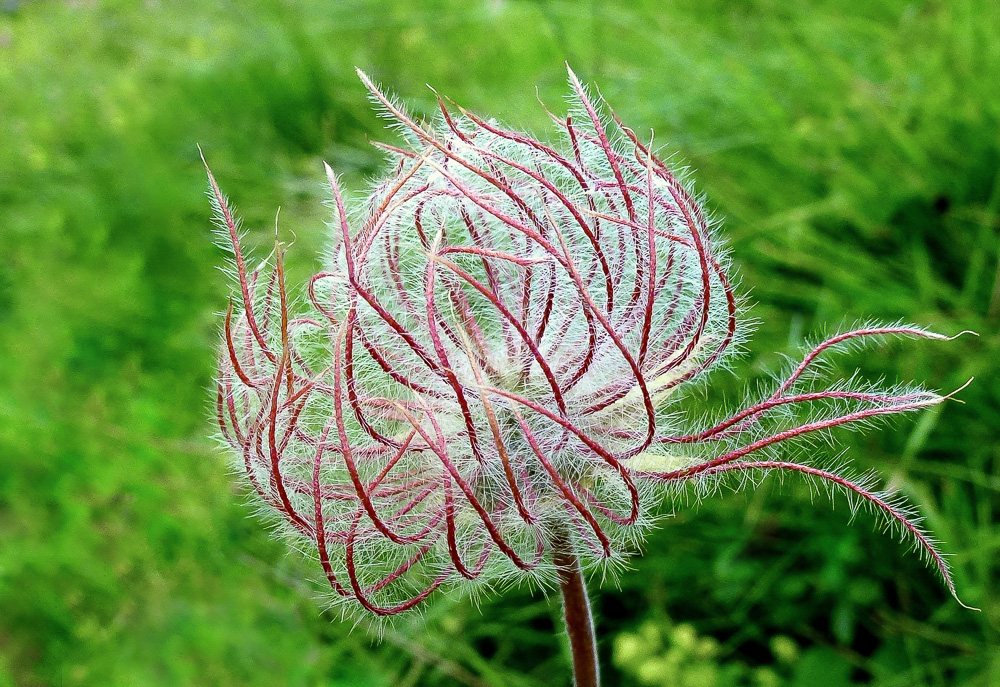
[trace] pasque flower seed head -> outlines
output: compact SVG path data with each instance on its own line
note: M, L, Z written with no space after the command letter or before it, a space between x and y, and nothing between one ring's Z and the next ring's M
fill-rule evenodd
M766 394L717 424L705 423L682 390L722 365L744 335L744 319L717 228L677 174L569 72L573 107L566 118L553 116L560 143L550 145L438 100L440 113L432 124L417 122L362 74L374 101L403 137L401 147L384 145L392 170L373 187L363 207L348 210L333 172L326 168L335 210L327 269L310 279L306 302L292 305L288 298L280 244L271 263L251 270L241 252L239 227L210 172L211 191L224 241L232 253L238 303L227 311L217 394L218 426L262 505L317 556L335 596L383 617L411 609L439 589L474 589L520 579L554 582L553 547L568 548L586 563L618 561L638 548L655 512L677 483L707 485L729 473L795 472L838 487L857 504L871 505L921 550L954 593L947 563L908 509L891 496L837 470L790 460L778 451L785 445L837 427L939 404L944 397L916 388L883 389L850 380L819 387L814 371L821 358L846 345L884 336L946 338L912 326L865 326L821 342Z

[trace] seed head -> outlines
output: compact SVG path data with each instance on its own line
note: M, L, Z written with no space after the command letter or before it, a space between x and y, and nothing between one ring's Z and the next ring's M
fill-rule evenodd
M438 100L440 114L432 124L418 123L361 73L374 101L403 137L402 147L383 145L393 167L358 210L349 213L332 169L326 168L335 208L327 269L309 280L307 301L292 308L287 295L280 244L271 263L250 270L241 251L239 227L210 172L209 179L224 241L232 252L238 304L226 313L217 398L218 426L262 505L317 557L335 596L383 617L411 609L440 588L473 590L510 581L553 582L552 548L568 548L588 564L618 562L638 547L671 485L693 482L703 487L730 473L796 472L841 488L857 503L871 505L915 543L954 591L946 563L909 511L890 496L832 469L791 461L777 451L786 444L844 425L935 405L944 397L915 388L884 389L845 382L819 388L813 370L822 356L843 345L891 335L945 338L910 326L862 327L819 343L771 392L715 425L699 423L682 390L725 362L746 329L719 237L697 199L646 143L586 91L571 70L572 108L565 120L552 115L561 140L552 146ZM810 410L806 422L792 409Z

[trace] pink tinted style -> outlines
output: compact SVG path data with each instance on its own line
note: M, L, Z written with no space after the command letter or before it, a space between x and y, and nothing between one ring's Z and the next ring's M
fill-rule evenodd
M718 423L705 423L686 403L683 388L723 364L745 331L719 238L696 198L643 140L589 95L571 71L573 107L569 117L552 116L562 141L552 146L439 101L435 124L418 123L362 74L375 102L404 137L402 147L383 145L394 165L357 212L348 212L334 172L326 168L334 205L333 239L326 270L310 279L305 303L290 304L280 245L272 265L250 268L240 247L240 228L210 172L210 185L240 293L226 315L217 394L218 426L262 505L317 556L335 596L383 617L409 610L440 588L471 589L527 578L546 584L555 581L554 547L590 563L618 561L638 547L670 485L694 482L703 486L725 474L799 473L843 489L856 503L872 506L923 552L954 594L947 563L912 514L898 500L836 470L793 461L777 452L782 446L836 427L935 405L944 397L916 388L883 389L846 382L818 386L814 368L831 349L892 334L944 340L943 336L908 326L866 326L823 341L765 395Z

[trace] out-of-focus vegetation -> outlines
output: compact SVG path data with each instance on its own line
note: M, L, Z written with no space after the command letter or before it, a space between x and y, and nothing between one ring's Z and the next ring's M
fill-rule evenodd
M267 537L210 441L209 403L218 321L228 291L209 234L209 209L196 142L241 210L262 258L280 205L282 226L297 235L291 272L300 278L316 267L325 234L321 160L327 159L358 190L381 159L364 138L386 138L352 71L359 64L423 112L433 107L425 81L465 105L538 133L547 125L534 90L557 111L566 90L563 60L599 86L621 115L697 170L697 187L722 217L760 326L734 376L715 378L708 397L737 398L743 378L764 379L808 336L860 318L905 319L948 334L971 328L982 334L948 343L904 343L844 359L845 369L951 389L976 376L961 399L867 435L838 433L859 465L876 468L918 506L952 558L961 595L983 613L961 609L923 564L861 514L850 524L847 509L792 479L678 508L626 574L595 597L607 685L983 686L1000 684L999 528L1000 488L1000 90L1000 4L987 0L632 1L394 0L380 2L4 1L0 2L0 685L564 685L570 678L555 605L525 589L474 604L444 598L397 626L382 643L324 613L309 564Z

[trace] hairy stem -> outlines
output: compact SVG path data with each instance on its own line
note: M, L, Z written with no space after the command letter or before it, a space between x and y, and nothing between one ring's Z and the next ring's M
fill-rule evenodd
M569 638L573 661L575 687L599 687L599 666L593 620L587 591L579 560L573 550L568 537L559 537L553 544L553 560L558 569L564 609L564 617Z

